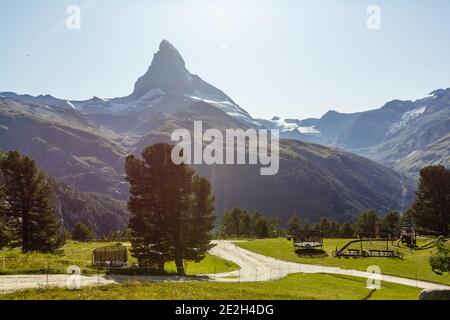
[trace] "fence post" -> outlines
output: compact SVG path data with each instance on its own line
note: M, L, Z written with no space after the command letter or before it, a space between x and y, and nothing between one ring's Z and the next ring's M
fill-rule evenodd
M48 282L49 278L48 280L49 276L49 264L47 260L47 267L46 282L46 287L48 287Z

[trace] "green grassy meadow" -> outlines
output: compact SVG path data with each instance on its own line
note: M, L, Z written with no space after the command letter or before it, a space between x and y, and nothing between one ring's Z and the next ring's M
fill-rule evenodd
M369 265L379 265L383 274L399 276L409 278L439 283L450 285L450 276L435 274L431 269L428 260L434 249L412 251L408 248L404 247L396 248L404 254L403 260L395 258L336 258L332 257L332 253L335 249L343 246L350 240L346 239L324 239L324 245L323 249L326 253L325 255L311 256L299 256L295 253L292 241L289 241L285 238L270 239L254 240L246 242L236 242L235 244L242 248L265 255L274 257L282 260L300 263L339 267L346 269L366 270ZM385 249L387 245L383 242L375 242L371 245L367 242L363 244L363 249ZM430 239L423 238L418 240L419 246L427 243ZM360 244L354 244L349 248L360 249ZM393 248L389 242L389 249ZM450 245L448 241L446 245Z
M0 295L0 300L126 300L186 300L267 300L271 299L278 300L378 300L417 300L421 289L383 282L381 290L372 291L366 288L366 279L345 276L321 274L293 274L279 280L268 282L236 283L194 282L180 282L142 283L132 282L119 285L112 285L93 287L86 287L79 290L70 290L63 288L57 288L26 290L10 294Z
M12 249L0 250L0 275L13 274L41 274L45 273L56 274L66 273L67 267L71 265L76 265L80 267L83 274L93 274L107 271L103 268L92 267L92 251L94 248L113 245L118 242L84 242L68 241L62 249L61 254L50 254L34 253L24 254L18 249ZM231 262L212 255L208 255L200 262L196 263L187 261L185 265L187 275L205 274L220 273L238 270L239 266ZM166 272L171 273L175 273L176 269L175 264L170 262L165 265ZM133 258L129 251L129 265L134 265L138 262Z

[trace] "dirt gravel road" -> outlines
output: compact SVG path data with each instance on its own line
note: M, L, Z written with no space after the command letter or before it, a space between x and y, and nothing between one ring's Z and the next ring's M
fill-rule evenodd
M233 262L240 266L240 270L226 273L205 275L194 277L152 276L117 276L99 275L87 276L81 275L78 280L81 286L90 286L122 283L131 281L154 282L183 281L207 281L230 282L244 282L267 281L279 279L293 273L320 273L337 274L368 278L374 275L367 272L352 270L347 270L334 267L328 267L316 265L311 265L288 262L255 253L241 248L229 241L215 241L216 246L209 252L215 255ZM77 284L72 275L6 275L0 276L0 292L10 292L32 288L44 288L48 286L53 286L62 287ZM395 283L426 289L450 289L449 286L399 277L384 275L380 275L380 280Z

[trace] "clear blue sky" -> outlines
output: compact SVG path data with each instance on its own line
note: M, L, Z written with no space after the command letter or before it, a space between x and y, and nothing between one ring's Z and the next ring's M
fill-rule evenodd
M2 1L0 13L0 91L11 91L33 94L48 94L67 99L85 99L93 96L106 97L124 96L130 93L137 78L146 71L161 40L166 38L179 49L190 71L223 90L255 117L270 117L274 115L299 118L321 115L331 108L347 113L379 107L391 99L413 99L425 96L434 89L450 86L450 0L379 0L307 0L185 0L70 0L11 0ZM372 4L378 4L382 11L382 28L378 31L371 31L366 28L367 7ZM81 31L68 30L65 25L67 8L71 3L81 6Z

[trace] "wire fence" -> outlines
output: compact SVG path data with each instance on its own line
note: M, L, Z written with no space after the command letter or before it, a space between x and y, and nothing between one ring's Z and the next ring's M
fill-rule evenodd
M98 273L117 274L125 274L136 275L145 274L149 275L172 274L178 273L176 267L171 264L167 264L164 268L153 266L138 266L133 263L127 264L120 266L109 265L108 260L100 264L93 263L91 260L67 259L48 259L38 258L16 257L0 257L0 275L21 274L65 274L70 266L78 266L80 269L82 274L89 275Z
M346 269L341 266L333 266L321 264L304 264L283 262L278 268L276 264L272 266L264 266L252 268L247 267L224 273L218 273L216 266L209 267L205 275L197 275L182 279L177 276L177 270L174 264L166 264L164 268L153 266L138 266L133 262L121 267L110 265L95 265L92 260L80 259L69 259L65 258L57 259L36 258L24 256L17 256L13 257L3 256L0 261L0 292L8 292L26 289L41 289L49 287L57 287L76 288L80 286L90 286L139 281L164 281L197 280L247 282L274 281L294 273L307 274L313 273L334 274L338 277L346 276L359 278L363 278L362 285L366 279L372 281L369 283L376 283L377 272L372 277L360 274L370 270L362 270L358 271L353 268ZM419 288L424 285L420 281L430 281L429 274L419 268L415 270L409 270L408 274L389 274L389 270L379 270L379 274L396 275L409 279L409 285Z
M127 265L122 267L95 265L91 261L62 259L27 259L35 265L24 266L20 263L24 259L0 257L0 292L6 292L30 288L39 289L55 286L63 287L78 286L88 286L139 281L161 281L198 280L246 282L275 281L291 274L333 274L339 277L346 276L355 277L360 279L366 277L369 284L376 284L377 280L381 279L382 273L378 266L370 266L371 269L358 271L353 269L348 269L323 265L309 265L294 263L283 264L279 267L275 266L248 267L224 273L218 273L215 265L207 274L187 277L182 279L177 276L176 266L167 264L164 268L153 266L143 266ZM420 281L425 277L417 269L414 276L413 272L408 276L410 286L419 287Z

